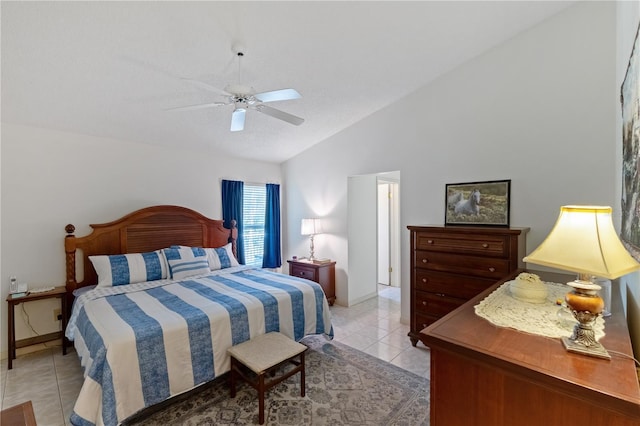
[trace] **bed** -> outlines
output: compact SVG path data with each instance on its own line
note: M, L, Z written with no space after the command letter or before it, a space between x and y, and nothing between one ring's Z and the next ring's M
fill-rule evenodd
M329 307L321 287L315 282L265 270L238 265L235 257L237 230L225 228L223 221L210 219L192 210L176 206L154 206L136 211L110 223L91 225L93 231L85 237L75 237L73 225L67 225L65 239L67 290L72 306L64 336L74 344L84 370L84 382L71 416L73 425L115 425L141 410L162 402L219 377L230 369L229 347L270 331L278 331L298 341L307 335L318 334L333 338Z

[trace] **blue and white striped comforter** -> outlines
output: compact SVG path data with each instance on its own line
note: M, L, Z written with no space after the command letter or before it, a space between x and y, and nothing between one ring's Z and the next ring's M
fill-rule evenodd
M138 411L217 377L230 370L230 360L226 352L228 348L263 333L278 331L296 340L311 334L326 334L330 339L333 335L328 306L321 287L314 282L264 270L239 267L176 281L165 280L92 290L76 299L66 334L74 343L84 369L85 380L75 405L71 420L74 425L117 424Z

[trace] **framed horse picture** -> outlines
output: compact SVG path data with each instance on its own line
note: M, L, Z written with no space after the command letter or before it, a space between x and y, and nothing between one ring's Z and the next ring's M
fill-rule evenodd
M498 180L492 181L445 184L445 225L476 226L490 226L509 227L510 221L510 180Z
M640 70L640 24L634 42L625 77L621 89L620 97L622 110L622 153L623 157L622 172L623 181L621 206L622 210L621 223L621 236L627 250L633 255L636 260L640 261L640 210L640 80L639 76Z

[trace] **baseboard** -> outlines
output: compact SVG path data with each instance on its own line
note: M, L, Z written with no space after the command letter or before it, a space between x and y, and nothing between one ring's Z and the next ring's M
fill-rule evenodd
M377 292L374 292L369 294L353 300L350 300L347 305L347 307L352 306L370 299L373 298L377 297Z

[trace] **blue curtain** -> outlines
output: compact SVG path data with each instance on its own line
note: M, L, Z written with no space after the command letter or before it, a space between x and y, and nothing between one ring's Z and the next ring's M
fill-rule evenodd
M244 183L241 181L222 180L221 190L222 194L222 211L225 227L231 228L231 220L236 220L238 232L237 247L238 262L241 264L245 264L244 254L243 231L243 191Z
M263 268L275 268L280 267L282 263L281 258L280 217L280 203L279 184L266 184L266 199L265 218L264 241Z

